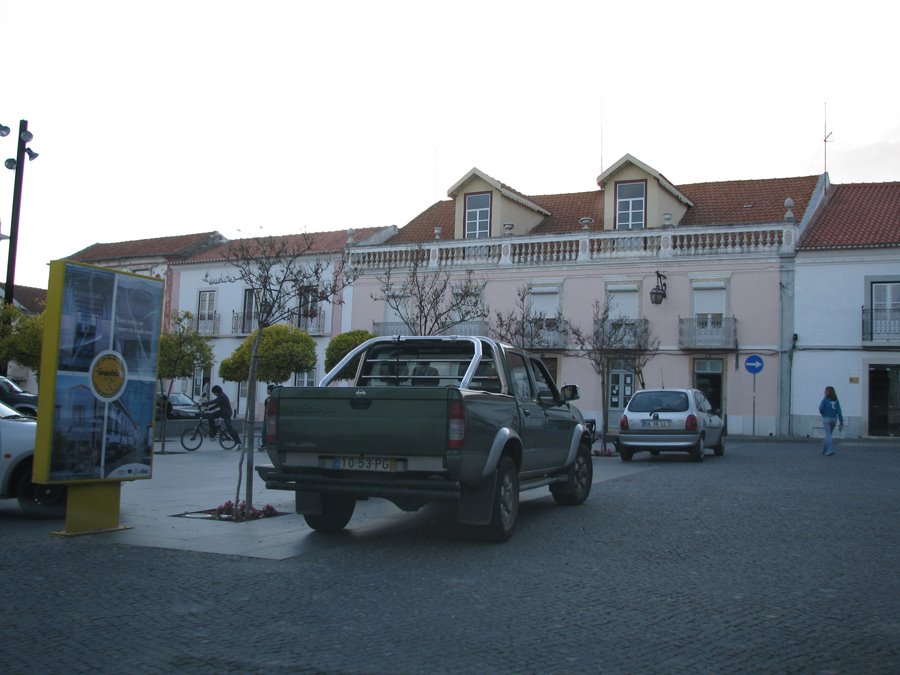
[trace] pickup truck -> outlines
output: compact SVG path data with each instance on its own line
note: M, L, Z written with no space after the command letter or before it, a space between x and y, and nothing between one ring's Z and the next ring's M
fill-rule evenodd
M536 356L485 337L392 336L370 339L346 355L315 387L277 387L269 399L264 434L266 449L272 464L256 467L267 488L295 491L296 510L314 530L329 532L345 529L359 500L383 497L405 511L415 511L431 501L455 502L457 519L488 541L507 541L517 521L520 491L547 486L559 505L581 505L588 497L592 483L591 435L579 410L570 403L578 398L577 384L557 387L543 362ZM347 366L358 363L350 386L329 386Z

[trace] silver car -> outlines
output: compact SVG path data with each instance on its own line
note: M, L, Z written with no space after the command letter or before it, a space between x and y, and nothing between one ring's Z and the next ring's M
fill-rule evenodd
M724 425L718 411L714 410L702 392L696 389L649 389L636 392L629 401L620 420L617 448L623 461L631 461L634 452L649 451L654 455L662 451L689 452L696 462L703 461L707 446L712 448L717 456L724 456Z

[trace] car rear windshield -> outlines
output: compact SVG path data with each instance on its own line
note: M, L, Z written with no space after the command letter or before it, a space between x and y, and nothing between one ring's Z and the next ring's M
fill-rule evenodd
M671 391L665 392L639 392L634 395L628 405L628 409L633 412L684 412L688 410L689 406L688 396L685 392Z

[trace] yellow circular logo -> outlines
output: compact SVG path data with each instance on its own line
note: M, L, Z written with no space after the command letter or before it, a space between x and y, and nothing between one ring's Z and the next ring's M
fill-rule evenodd
M125 364L119 353L107 351L98 355L91 366L91 382L93 390L100 398L115 399L122 393L127 377L127 373Z

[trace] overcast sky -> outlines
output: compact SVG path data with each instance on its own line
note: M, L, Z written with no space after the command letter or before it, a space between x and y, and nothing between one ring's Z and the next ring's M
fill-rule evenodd
M897 45L900 5L882 2L569 2L565 0L364 2L0 0L0 121L14 131L0 142L0 160L14 156L19 119L27 119L38 159L25 165L15 283L47 288L48 264L94 243L217 230L227 237L405 224L438 199L473 166L528 195L596 190L596 176L627 152L680 183L822 174L827 120L827 169L834 183L900 181L900 97ZM0 233L9 235L14 173L0 167ZM0 243L0 281L6 277L8 242Z

